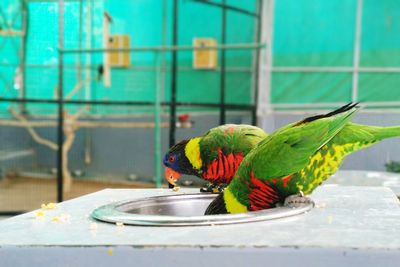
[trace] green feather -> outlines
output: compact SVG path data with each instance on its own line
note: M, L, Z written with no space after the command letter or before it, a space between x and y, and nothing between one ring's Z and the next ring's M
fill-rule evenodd
M252 174L261 181L270 182L275 178L279 178L299 172L307 165L310 157L337 135L353 116L357 109L352 107L351 109L331 116L318 118L314 120L304 121L279 129L269 136L247 155L238 169L234 178L228 188L243 205L249 206L249 197L251 181L250 178ZM280 184L278 184L278 190L282 193L282 197L286 196L289 192L285 192L285 188Z
M312 165L308 164L308 166L303 169L301 173L297 173L289 185L288 189L294 191L300 186L304 193L311 193L315 188L338 170L347 155L351 154L351 153L374 144L386 138L396 137L400 137L400 127L379 127L347 123L343 129L330 141L318 151L320 159L310 158L309 161L314 161Z
M347 105L329 114L312 117L299 122L290 124L278 130L264 140L245 157L228 189L233 194L237 201L249 208L249 194L254 188L251 181L252 176L274 187L282 200L288 195L297 193L300 189L306 194L310 193L326 179L338 170L345 157L349 154L362 148L370 146L386 138L400 137L400 127L380 127L356 124L348 122L356 110L353 105ZM206 214L214 214L221 210L221 203L212 203ZM290 174L290 179L283 184L283 178Z
M243 153L244 156L257 145L261 141L267 137L267 134L261 129L257 127L249 125L241 125L227 124L210 129L207 133L202 136L200 143L201 158L203 162L203 165L207 166L214 160L218 158L218 150L221 149L226 154L235 153Z

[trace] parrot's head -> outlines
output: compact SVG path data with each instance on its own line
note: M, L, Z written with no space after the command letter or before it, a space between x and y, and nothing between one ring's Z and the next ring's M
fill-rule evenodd
M165 176L168 182L173 185L176 185L176 181L180 178L182 174L198 175L198 171L196 171L193 165L188 157L188 152L189 148L193 145L193 138L188 140L184 140L171 147L164 157L163 162L165 166Z

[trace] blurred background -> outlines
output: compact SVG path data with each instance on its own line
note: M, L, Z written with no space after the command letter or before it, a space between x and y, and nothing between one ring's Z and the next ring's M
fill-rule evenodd
M38 208L41 203L61 201L106 188L140 188L165 187L161 160L168 147L185 138L202 134L211 128L224 123L243 123L257 125L270 132L278 127L310 115L331 110L351 101L360 101L364 108L353 121L375 125L400 125L400 3L396 0L279 0L42 0L1 0L0 8L0 214L10 215ZM400 143L395 138L353 154L345 162L342 169L377 171L400 171ZM198 185L199 181L192 177L185 177L183 185Z

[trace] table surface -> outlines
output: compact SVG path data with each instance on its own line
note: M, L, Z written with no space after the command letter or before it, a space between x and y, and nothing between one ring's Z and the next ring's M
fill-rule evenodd
M400 250L400 208L398 199L391 189L383 187L365 187L326 185L318 188L311 196L318 206L309 212L295 217L262 222L214 226L179 227L120 226L94 221L89 214L96 208L111 202L160 195L194 193L199 189L181 189L178 193L168 189L107 189L58 204L56 208L44 211L44 216L37 216L39 210L0 221L0 247L9 246L27 247L58 246L71 246L75 247L90 246L114 246L126 245L139 248L148 247L191 247L279 248L286 247L319 248L391 249Z

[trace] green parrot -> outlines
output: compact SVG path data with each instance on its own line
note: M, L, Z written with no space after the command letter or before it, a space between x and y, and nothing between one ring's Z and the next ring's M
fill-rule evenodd
M245 155L267 136L263 130L257 127L249 125L242 125L228 124L213 128L203 135L182 141L170 148L163 161L165 168L165 176L169 183L174 185L182 174L194 175L210 182L210 187L201 191L211 191L220 190L222 187L230 182Z
M386 138L400 136L400 127L376 127L351 123L350 120L358 108L356 104L351 103L325 115L317 115L289 125L279 129L265 139L244 158L229 186L210 204L206 211L206 215L213 214L238 213L242 212L253 211L270 208L286 200L309 202L308 198L302 197L309 194L326 179L338 170L345 157L355 151L376 143Z

